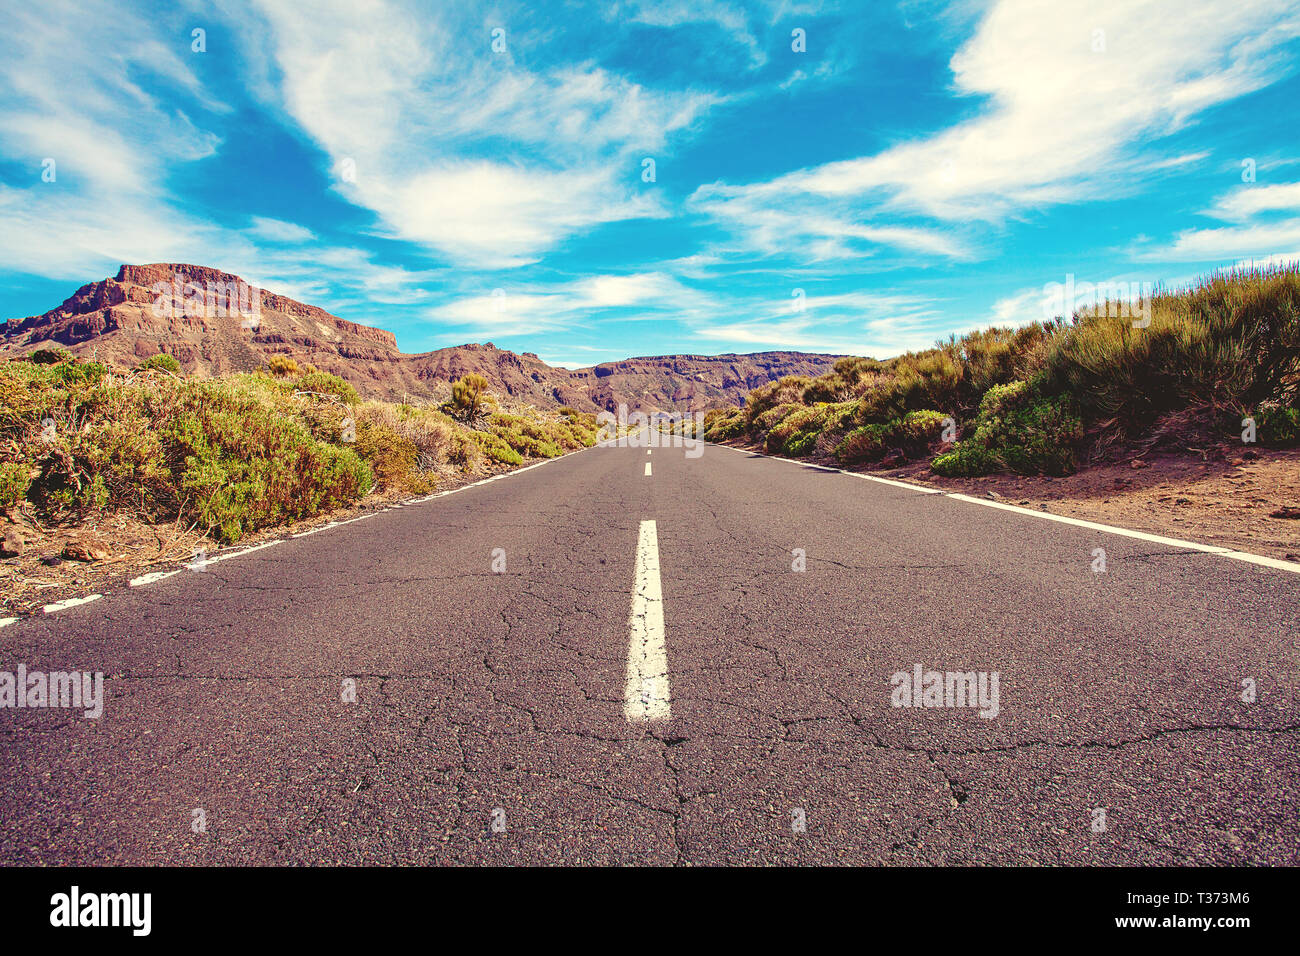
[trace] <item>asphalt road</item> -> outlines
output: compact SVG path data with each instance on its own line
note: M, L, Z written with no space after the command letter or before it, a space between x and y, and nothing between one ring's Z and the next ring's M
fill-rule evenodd
M696 459L676 449L595 448L498 480L338 526L0 630L0 669L103 670L106 702L98 721L61 709L0 709L0 863L57 863L1236 864L1300 862L1300 574L1049 521L711 445ZM898 706L892 675L927 670L998 674L997 708ZM342 700L346 678L356 682L356 702ZM493 572L493 549L504 550L505 571Z

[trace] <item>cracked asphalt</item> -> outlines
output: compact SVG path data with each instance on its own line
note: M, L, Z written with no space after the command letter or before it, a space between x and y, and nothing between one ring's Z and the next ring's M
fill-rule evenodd
M100 721L60 709L0 711L0 863L45 864L1292 864L1300 861L1300 580L1286 572L1046 521L710 445L699 459L657 448L644 476L645 449L595 448L511 477L323 531L0 631L0 669L103 670L106 700ZM629 722L623 711L637 527L656 521L672 717L667 723ZM998 672L1001 692L995 719L971 709L891 707L891 674L922 669ZM506 572L491 571L493 548L505 549ZM805 549L806 572L792 571L792 549ZM1095 547L1106 549L1107 571L1092 571ZM341 699L346 678L356 682L356 702ZM1255 702L1242 702L1245 679L1256 682ZM207 832L193 832L194 811L202 809Z

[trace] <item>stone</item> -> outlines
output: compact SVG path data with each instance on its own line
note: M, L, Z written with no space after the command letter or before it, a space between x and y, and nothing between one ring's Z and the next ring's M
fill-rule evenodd
M23 553L25 541L16 528L7 528L0 540L0 557L17 557Z
M90 562L108 559L111 555L109 548L102 540L92 535L86 534L71 539L66 542L62 553L63 557L73 560Z

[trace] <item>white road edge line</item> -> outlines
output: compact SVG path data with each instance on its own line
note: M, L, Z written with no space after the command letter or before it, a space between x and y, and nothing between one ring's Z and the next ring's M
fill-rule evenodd
M981 499L958 493L949 493L948 497L969 503L1011 511L1043 519L1137 539L1172 547L1221 556L1300 574L1300 564L1238 551L1227 547L1210 545L1152 534L1055 514L1032 510L989 500Z
M80 598L71 598L43 606L43 612L47 614L89 603L103 596L99 594L93 594Z
M206 558L202 563L204 566L241 556L258 551L283 543L284 539L276 539L238 551L224 554L218 554L215 556Z
M670 700L664 629L663 602L659 566L656 521L643 519L640 523L635 563L633 596L629 624L629 645L624 714L629 722L646 722L667 721L670 717Z
M134 588L148 585L175 575L185 570L200 571L212 564L258 551L280 544L289 539L274 539L261 544L224 554L219 554L206 558L201 561L196 560L182 567L167 571L160 571L150 572L132 579L128 582L128 586ZM291 537L299 537L303 535L295 535Z
M167 578L179 573L184 568L167 571L162 571L150 572L132 579L128 583L128 587L137 587L147 585Z
M1027 516L1072 525L1106 533L1138 539L1177 548L1215 555L1288 572L1300 574L1300 563L1277 559L1236 550L1223 546L1217 546L1162 536L1041 511L1028 509L991 500L974 497L961 493L928 488L906 482L888 479L799 460L763 454L758 452L715 443L707 443L742 453L764 457L886 484L924 494L938 494L959 501L1018 513Z

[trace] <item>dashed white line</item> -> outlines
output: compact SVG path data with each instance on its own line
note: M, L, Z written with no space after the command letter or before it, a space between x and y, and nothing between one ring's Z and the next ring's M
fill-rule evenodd
M652 470L650 462L646 462L645 465L644 476L652 476Z
M633 596L629 624L629 644L624 713L627 720L634 722L667 721L670 716L670 700L664 629L663 602L659 566L656 521L643 519L640 524L635 563Z
M4 627L17 622L20 618L12 617L0 619L0 627Z

